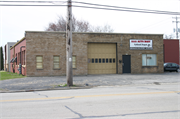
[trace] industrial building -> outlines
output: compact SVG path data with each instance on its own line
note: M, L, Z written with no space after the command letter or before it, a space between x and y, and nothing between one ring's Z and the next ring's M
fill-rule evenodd
M17 43L15 42L7 42L7 43L4 47L4 70L9 72L10 70L11 72L11 67L10 62L11 58L10 60L10 48L15 44Z
M180 52L179 41L178 39L164 39L164 60L165 64L167 62L172 62L180 65L180 58L179 60L180 56Z
M163 66L164 62L163 43L163 34L146 34L124 33L73 33L72 35L73 55L72 59L73 69L73 75L78 75L101 74L119 74L128 73L132 74L151 73L163 73L164 71ZM19 73L19 63L23 64L22 65L22 74L29 76L53 76L66 75L66 33L64 32L30 31L25 31L25 37L17 43L11 48L11 68L12 66L11 72L15 72Z

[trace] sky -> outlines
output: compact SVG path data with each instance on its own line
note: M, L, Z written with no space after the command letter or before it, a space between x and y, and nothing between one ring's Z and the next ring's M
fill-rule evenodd
M89 23L95 26L102 26L108 24L113 28L115 33L137 33L158 34L173 35L176 39L176 35L173 31L174 28L176 28L176 24L171 21L176 21L171 17L177 17L172 15L141 13L129 12L119 11L101 10L97 9L79 8L73 7L72 12L77 19L89 21ZM24 7L18 6L0 6L0 46L4 46L7 42L17 42L17 40L21 40L24 36L26 31L44 31L50 22L56 22L59 15L66 16L67 12L67 7L63 6L43 7L22 6ZM126 7L156 10L165 11L180 12L180 0L78 0L76 1L83 2L99 4L117 6L122 7ZM54 4L59 4L64 5L68 4L65 2L54 2ZM0 0L1 2L5 0ZM180 29L180 23L179 24L178 23ZM27 1L28 0L23 0L23 1ZM22 0L18 0L18 1L22 1ZM49 0L42 0L47 1ZM58 1L54 0L52 1ZM62 0L57 0L60 1ZM71 0L74 1L76 0Z

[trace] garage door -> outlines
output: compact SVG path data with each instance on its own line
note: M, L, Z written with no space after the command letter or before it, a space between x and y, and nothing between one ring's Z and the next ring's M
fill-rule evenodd
M116 74L116 44L102 43L104 44L92 43L88 43L88 74Z

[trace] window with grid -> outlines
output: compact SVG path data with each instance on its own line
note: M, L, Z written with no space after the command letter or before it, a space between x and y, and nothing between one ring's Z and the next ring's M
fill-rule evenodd
M60 56L53 56L53 68L56 69L60 69Z
M36 56L36 69L43 69L43 57L41 56Z
M142 66L157 66L157 58L156 54L142 54Z
M72 56L72 68L76 68L76 56Z

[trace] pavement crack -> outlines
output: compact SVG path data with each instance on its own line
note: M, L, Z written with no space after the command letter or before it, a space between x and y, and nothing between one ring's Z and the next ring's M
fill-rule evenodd
M166 91L166 90L159 89L155 88L151 88L143 87L139 87L137 88L144 89L151 90L155 90Z
M48 98L48 96L43 94L37 93L39 92L33 92L36 94L40 96L46 96L44 97Z
M77 115L81 118L84 118L80 113L76 112L67 106L65 106L66 108L72 112Z

